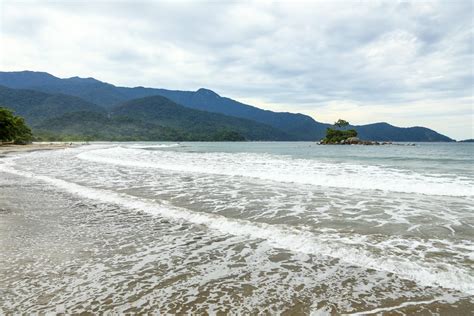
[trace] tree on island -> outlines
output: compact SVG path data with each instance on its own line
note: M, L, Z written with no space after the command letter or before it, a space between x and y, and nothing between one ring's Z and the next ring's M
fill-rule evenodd
M340 119L334 123L334 126L341 128L345 127L349 125L349 122L348 122L344 120Z
M12 142L16 144L26 144L31 142L32 138L32 133L30 128L26 124L23 118L18 116L15 116L12 111L4 107L0 107L0 143L5 142Z
M358 133L355 129L343 130L332 128L327 128L326 133L326 137L322 140L321 141L322 144L345 144L348 139L357 137ZM349 122L341 119L340 119L333 124L337 128L344 128L348 126L349 126Z

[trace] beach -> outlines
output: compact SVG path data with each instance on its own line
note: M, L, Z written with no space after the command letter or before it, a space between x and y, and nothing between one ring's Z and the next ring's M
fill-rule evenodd
M188 313L208 313L313 315L399 313L449 314L468 315L474 311L472 252L474 243L472 150L468 145L367 146L330 147L306 143L103 143L26 153L11 153L0 160L0 280L0 313Z
M53 150L60 149L71 148L83 145L86 143L68 142L35 142L33 143L24 145L6 144L0 145L0 156L8 154L24 153L36 151L47 150Z

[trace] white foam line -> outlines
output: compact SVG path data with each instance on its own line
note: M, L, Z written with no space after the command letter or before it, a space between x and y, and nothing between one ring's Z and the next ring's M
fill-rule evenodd
M142 168L150 168L182 172L203 173L230 176L239 176L281 182L297 183L340 188L349 188L435 195L450 196L474 196L474 190L468 181L450 180L440 179L419 174L407 174L397 170L371 166L342 164L338 165L302 159L294 159L286 160L279 157L255 155L251 154L235 154L231 156L225 153L209 153L203 154L163 152L144 152L137 149L112 147L106 149L92 150L80 153L77 157L84 160L100 163Z
M238 236L245 236L255 239L263 239L269 242L273 247L287 249L292 251L318 255L323 255L338 259L348 264L393 273L402 278L412 280L423 286L440 286L457 290L465 293L474 294L474 277L462 270L452 266L450 272L433 270L408 260L403 261L388 257L377 258L367 251L355 249L340 243L331 244L326 240L318 239L317 235L310 232L294 229L280 225L272 225L264 223L259 223L238 219L230 219L220 215L199 213L182 208L166 206L124 194L102 189L89 188L84 186L58 179L17 170L13 168L13 159L0 165L0 171L6 172L20 176L40 180L53 185L68 192L85 198L122 206L132 210L145 212L174 220L184 221L199 225L204 225L209 228L223 233ZM333 236L337 242L337 236Z
M434 299L432 300L420 301L404 302L398 305L389 307L382 308L378 308L371 310L362 312L347 314L343 315L360 316L384 312L392 311L401 308L409 306L419 305L426 304L431 304L436 302L440 300L441 299Z
M178 143L173 143L175 144L165 144L149 145L145 144L133 145L126 146L126 148L139 149L159 148L170 148L182 146Z

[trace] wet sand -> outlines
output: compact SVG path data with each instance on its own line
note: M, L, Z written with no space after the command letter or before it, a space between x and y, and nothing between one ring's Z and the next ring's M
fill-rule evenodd
M359 249L373 249L374 255L390 260L405 256L424 265L439 263L469 278L469 259L463 259L472 239L470 205L466 198L359 190L351 194L336 188L288 184L247 178L159 169L98 163L84 159L104 152L92 145L64 150L69 144L60 143L44 144L37 146L14 146L24 151L45 150L8 159L0 159L0 303L0 314L46 313L59 314L101 313L226 314L339 315L401 315L471 315L474 311L474 296L457 290L458 284L442 287L432 283L416 282L402 274L363 265L356 256ZM120 161L147 161L163 167L168 154L176 162L187 154L137 149L138 144L129 144L134 155ZM120 158L126 145L105 150L114 159ZM339 250L348 249L346 239L354 250L350 259L337 257ZM318 246L322 242L341 246L328 255L324 247ZM209 157L207 154L182 161L180 165ZM448 271L438 271L437 276L441 282ZM145 145L149 148L163 148L163 144ZM436 217L446 213L453 215L447 219ZM470 284L459 278L460 283L469 289ZM418 253L426 253L422 262ZM432 243L426 236L436 236ZM451 217L460 224L452 224Z
M472 303L468 296L449 303L449 290L444 295L436 289L420 288L415 284L371 270L369 280L364 268L337 264L337 260L328 265L318 256L308 256L273 248L264 242L236 236L212 234L200 227L184 222L174 222L144 213L134 212L116 205L110 205L82 199L47 187L44 183L4 173L0 179L0 294L0 314L35 313L138 313L205 314L212 313L308 315L313 311L317 315L334 315L344 313L378 314L414 314L469 315L472 311ZM20 186L28 189L18 192Z
M6 155L6 154L17 153L34 152L32 151L50 150L70 148L81 146L87 143L57 142L44 142L39 143L35 143L24 145L20 145L8 144L0 145L0 157Z

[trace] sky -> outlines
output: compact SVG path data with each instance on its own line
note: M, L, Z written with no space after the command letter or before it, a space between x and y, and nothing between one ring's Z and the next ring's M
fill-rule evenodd
M120 86L142 86L182 90L195 90L204 87L236 100L270 110L305 113L322 122L332 122L342 117L355 125L384 121L402 127L425 126L456 139L474 138L474 75L473 4L472 0L418 1L218 1L102 1L22 1L0 0L0 71L34 70L47 72L62 78L75 76L91 77Z

